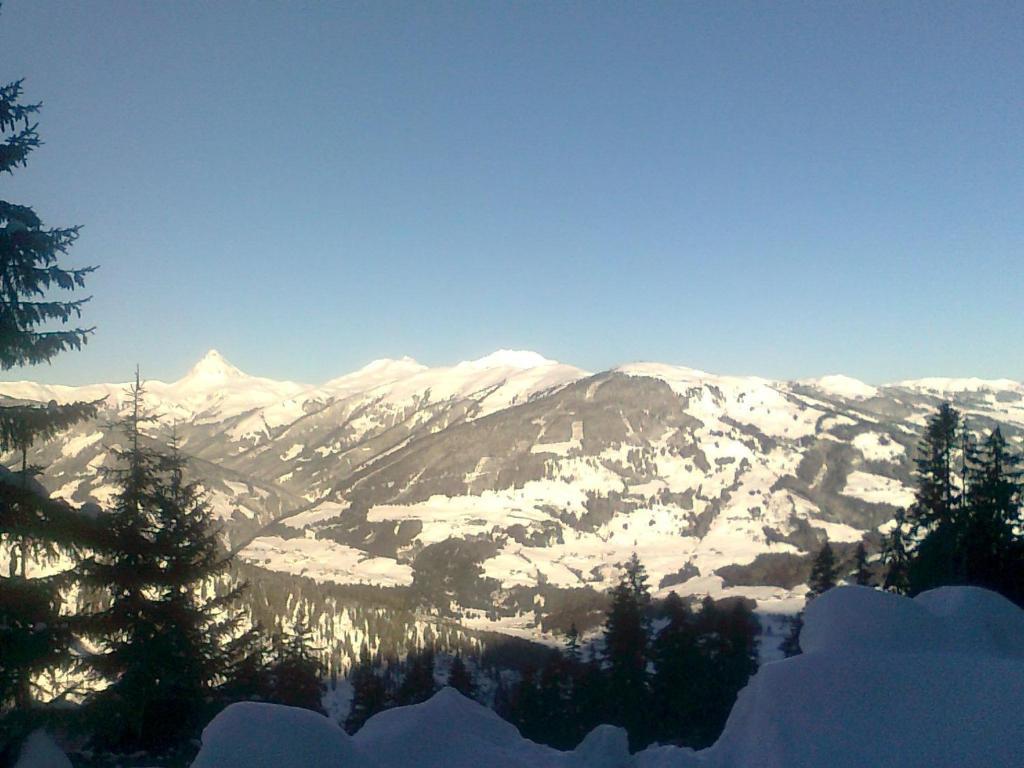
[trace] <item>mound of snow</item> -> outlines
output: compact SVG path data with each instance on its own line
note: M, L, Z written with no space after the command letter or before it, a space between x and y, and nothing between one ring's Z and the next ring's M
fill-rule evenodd
M858 586L850 586L830 590L807 605L799 645L804 653L859 654L875 655L943 651L947 646L944 623L922 605L895 594Z
M626 734L622 729L611 726L600 726L590 733L573 752L564 752L523 739L515 727L487 708L446 687L424 703L387 710L370 718L352 739L364 754L372 754L385 768L482 768L625 768L631 764Z
M229 705L203 731L201 749L191 768L324 768L378 768L378 763L358 749L347 734L333 721L310 710L256 702L244 702Z
M570 760L571 764L580 768L618 768L632 765L628 745L628 736L624 729L609 725L599 725L592 730L575 749Z
M384 766L416 766L420 768L478 768L482 766L497 768L522 768L551 765L556 751L523 739L516 728L492 711L446 687L424 703L384 711L370 718L352 739L364 752L375 755Z
M1024 612L998 593L975 587L943 587L922 593L915 598L914 602L923 606L930 612L944 621L951 650L1024 660Z
M913 600L866 587L848 586L831 590L808 604L800 637L800 647L806 653L859 654L880 654L937 653L1019 659L1024 659L1024 612L999 594L975 587L945 587L923 593Z
M839 587L814 600L807 608L801 642L805 654L763 666L740 695L718 743L699 753L663 748L648 750L635 757L634 766L646 768L736 768L859 768L884 765L904 768L1015 767L1024 765L1024 725L1019 714L1024 695L1024 612L997 595L976 588L946 588L923 594L914 600L861 587Z
M41 729L30 734L22 745L14 768L72 768L72 764L68 758L45 731Z

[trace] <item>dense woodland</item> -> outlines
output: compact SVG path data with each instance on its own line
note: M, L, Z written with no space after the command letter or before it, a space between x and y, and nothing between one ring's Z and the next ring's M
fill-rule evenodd
M235 570L172 434L156 440L146 429L145 391L137 377L122 428L125 440L110 479L120 491L109 508L89 513L48 497L33 478L46 468L27 464L28 449L79 421L95 417L98 403L20 404L0 408L0 451L18 453L21 463L0 478L0 747L9 756L28 732L44 724L84 750L110 754L146 753L173 762L194 750L194 739L211 716L231 701L254 699L320 709L325 679L345 673L337 650L318 649L304 608L285 630L270 609L272 587L248 585ZM652 602L643 565L634 555L613 590L602 631L584 642L572 625L561 650L533 650L533 660L510 672L494 657L481 656L459 631L425 633L410 644L404 631L380 643L386 621L370 611L359 617L375 647L363 643L350 678L356 695L345 726L354 731L377 710L423 701L436 689L435 652L458 648L446 681L469 697L482 697L529 738L559 747L573 747L594 725L607 722L627 728L633 749L655 742L705 747L719 736L738 692L756 670L758 625L750 604L742 600L688 604L674 594L657 604ZM912 594L945 584L973 584L991 588L1024 606L1024 533L1021 522L1021 459L998 430L976 436L953 407L945 404L928 422L919 447L916 501L898 516L876 561L862 543L849 567L841 566L828 542L818 553L810 579L812 599L843 581ZM77 238L78 228L47 228L31 208L0 200L0 368L6 370L39 364L84 345L94 329L76 326L88 298L60 300L53 296L83 288L94 267L67 268L59 264ZM40 144L36 120L40 105L24 101L21 80L0 87L0 174L14 172ZM246 589L267 612L243 611L240 598ZM798 653L799 618L786 642L787 653ZM397 598L409 626L415 623L414 607ZM355 656L350 638L337 637L338 646Z

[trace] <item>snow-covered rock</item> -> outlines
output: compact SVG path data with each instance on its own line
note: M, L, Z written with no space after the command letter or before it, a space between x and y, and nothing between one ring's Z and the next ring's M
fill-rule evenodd
M201 749L191 768L377 768L378 764L372 757L363 753L334 721L309 710L265 703L245 702L231 705L222 711L203 731Z

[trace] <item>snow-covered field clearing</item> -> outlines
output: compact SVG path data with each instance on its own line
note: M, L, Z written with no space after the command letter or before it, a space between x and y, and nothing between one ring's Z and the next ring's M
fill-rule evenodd
M282 570L319 581L343 584L371 584L379 586L406 586L412 583L412 567L389 558L371 557L363 551L327 540L300 538L261 537L250 543L240 554L247 560L272 570Z

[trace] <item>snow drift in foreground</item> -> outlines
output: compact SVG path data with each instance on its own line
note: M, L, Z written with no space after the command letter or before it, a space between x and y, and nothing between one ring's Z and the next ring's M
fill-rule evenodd
M425 703L386 711L371 718L353 738L326 717L286 707L249 703L228 706L204 731L202 749L192 768L307 768L311 766L368 768L703 768L916 766L932 768L975 765L996 768L1024 765L1024 613L998 595L976 588L942 588L911 599L861 587L840 587L813 601L806 611L801 656L765 665L741 693L719 742L702 752L672 747L653 747L630 757L622 729L599 726L573 752L562 752L530 742L491 711L446 688Z
M311 768L315 766L377 766L352 744L352 739L332 720L306 709L254 702L245 702L230 705L214 719L203 732L201 750L191 768L224 768L236 766L240 768Z
M29 735L21 747L17 761L13 768L72 768L71 762L46 732L42 730L37 730Z

